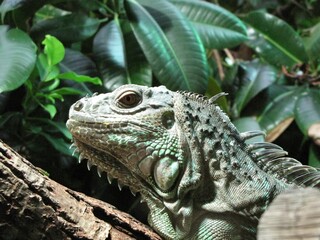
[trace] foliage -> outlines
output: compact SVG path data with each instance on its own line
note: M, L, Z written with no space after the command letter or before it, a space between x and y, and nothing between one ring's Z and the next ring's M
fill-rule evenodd
M27 34L18 29L14 29L8 30L8 26L0 26L0 30L3 34L0 43L2 47L0 57L1 64L0 71L3 73L0 79L1 87L1 91L8 91L16 89L23 84L25 92L21 102L22 111L7 111L2 114L0 118L0 126L3 130L2 134L6 133L12 135L11 141L15 140L14 145L24 144L31 151L39 145L42 137L52 144L55 149L65 154L70 155L69 144L71 136L67 130L64 123L53 121L57 113L56 100L63 101L65 96L82 94L84 92L73 88L61 86L61 79L69 79L78 82L90 82L96 84L100 84L101 80L97 78L93 78L79 75L73 72L67 72L61 73L58 64L63 60L65 53L65 49L62 43L53 36L47 35L42 42L43 46L43 50L36 54L36 46ZM57 138L51 135L57 132L64 138ZM49 116L43 113L47 112Z
M156 1L142 0L47 0L43 1L3 0L0 6L1 21L0 32L0 84L1 98L0 136L29 153L52 149L61 153L58 160L69 166L67 142L70 137L64 126L70 104L78 99L69 95L109 91L127 83L140 84L151 86L162 84L173 90L184 90L198 92L210 97L222 91L228 92L230 96L220 98L218 102L242 130L259 129L266 131L268 141L281 141L293 156L318 166L320 158L319 148L316 144L320 134L315 130L320 121L319 105L320 101L319 83L320 59L320 2L312 0L295 1L229 0L225 1L177 0L160 0ZM97 88L84 82L98 83L97 76L103 80L103 87ZM42 144L43 138L47 144Z

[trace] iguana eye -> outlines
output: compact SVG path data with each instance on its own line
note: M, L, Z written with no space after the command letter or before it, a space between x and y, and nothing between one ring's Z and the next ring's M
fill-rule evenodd
M131 108L137 106L141 101L142 100L141 95L136 92L132 91L128 91L123 93L117 98L117 103L118 107L127 108Z

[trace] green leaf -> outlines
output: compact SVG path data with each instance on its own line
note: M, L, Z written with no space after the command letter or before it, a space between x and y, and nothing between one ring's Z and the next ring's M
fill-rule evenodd
M50 35L46 35L44 41L43 39L42 43L44 46L44 53L46 54L48 62L48 64L50 67L57 64L61 62L64 57L65 53L65 50L63 44L56 38L55 37Z
M97 18L91 18L82 13L75 13L72 14L42 21L34 25L31 29L31 35L38 39L41 39L47 34L53 35L63 42L69 43L82 41L92 36L97 30L99 26L100 22Z
M320 22L310 29L310 34L307 38L303 39L305 40L305 43L306 49L310 58L314 60L319 59L320 59Z
M57 112L57 110L55 106L51 104L46 104L48 105L41 105L45 111L47 111L50 115L51 120L56 114Z
M80 91L80 90L68 87L64 87L57 89L51 92L54 93L62 95L79 95L83 94L83 91Z
M43 53L39 53L38 56L36 63L37 68L41 81L46 82L50 81L54 79L59 75L60 71L59 67L56 65L50 66L48 62L48 57Z
M271 66L263 63L259 61L254 61L250 62L244 63L241 64L245 71L245 73L242 79L243 83L240 88L236 93L234 107L237 113L240 113L250 100L257 95L261 91L269 86L274 83L277 77L277 70Z
M304 46L302 39L300 37L291 26L282 20L274 16L264 12L259 11L255 11L250 13L242 19L252 28L248 30L250 40L246 43L251 47L260 55L267 61L272 64L278 66L284 65L289 67L295 64L305 63L308 59Z
M243 118L239 118L232 122L235 125L239 132L243 132L257 130L261 130L260 126L255 118L249 117L241 117ZM246 141L246 143L264 142L265 140L263 136L257 136Z
M29 18L33 17L34 12L38 9L45 4L49 3L51 1L52 3L52 0L40 0L42 1L36 0L3 0L0 6L0 9L1 19L3 23L5 18L6 13L11 12L9 11L15 10L19 8L19 11L17 11L14 17L14 21L16 25L17 26L21 20L25 20L25 22L27 18Z
M80 83L82 82L86 82L98 85L100 85L102 84L101 80L97 77L91 77L87 76L79 75L73 72L66 72L58 75L57 77L63 79L67 79L75 81Z
M0 128L11 128L7 126L14 126L15 129L18 129L18 127L20 124L23 118L23 113L21 112L5 112L0 115Z
M316 90L312 89L308 89L300 95L297 101L295 108L295 119L298 126L302 132L306 135L308 135L308 131L311 126L316 123L320 123L320 94L318 89Z
M42 81L47 82L52 80L58 77L58 76L60 72L60 70L58 66L53 66L50 68L45 69L47 70L44 80L43 78Z
M58 122L45 118L35 118L37 119L32 119L38 122L44 123L52 127L58 131L59 132L63 134L66 138L71 140L72 138L72 136L68 129L66 128L66 124L62 122Z
M60 80L56 78L54 80L48 83L48 86L42 87L41 90L43 92L50 92L57 88L60 84Z
M147 86L151 86L152 76L151 68L146 59L135 37L128 21L115 19L103 27L94 38L93 50L98 67L104 79L104 84L107 89L112 90L124 84L138 84Z
M59 99L60 101L64 101L64 99L62 95L58 93L54 92L51 92L46 95L45 96L48 100L49 98L54 105L56 99Z
M205 47L210 48L218 49L229 48L233 47L247 40L247 33L246 28L242 21L233 14L225 9L217 5L203 1L181 0L170 0L192 23L196 29Z
M48 69L49 68L46 55L43 53L39 53L37 57L36 66L41 80L44 80L46 77Z
M258 117L258 121L262 129L273 136L268 137L271 139L276 139L285 129L291 122L293 120L295 105L301 90L301 88L296 88L292 90L285 92L277 97L267 105L262 114Z
M26 1L24 0L14 0L16 1L8 0L3 0L3 1L0 6L0 10L1 18L2 22L4 22L4 18L6 13L17 8L18 8L24 4L22 3Z
M60 70L62 73L69 72L74 72L78 74L78 75L97 76L98 74L95 64L92 60L82 53L78 51L72 49L66 48L65 51L65 56L63 60L59 64Z
M58 151L64 154L72 156L72 152L69 148L70 144L65 141L64 139L60 138L53 137L47 133L41 132L39 134L46 138L47 141Z
M19 87L26 81L33 70L35 65L36 59L36 51L37 49L35 45L27 34L18 29L14 29L8 30L7 26L2 25L0 28L0 92L13 90Z
M309 148L308 161L308 165L309 165L316 168L320 168L320 154L319 147L318 147L315 145L311 144Z
M204 93L207 87L208 81L208 65L205 52L200 39L193 27L185 18L171 3L164 0L153 1L143 0L125 0L125 9L135 35L152 69L154 74L162 84L166 85L169 89L176 90L187 90L195 92Z
M54 5L48 4L46 4L36 12L33 18L33 25L41 21L54 18L63 16L68 14L71 13L67 11L57 7L52 6Z

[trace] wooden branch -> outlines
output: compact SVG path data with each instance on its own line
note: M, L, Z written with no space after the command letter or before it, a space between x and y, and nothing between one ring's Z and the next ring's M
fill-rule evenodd
M0 140L0 239L81 239L93 239L97 240L104 239L162 239L148 227L139 222L131 216L106 203L67 188L50 179L39 169L23 158Z
M320 192L318 189L308 188L303 189L295 189L289 190L277 196L270 206L262 216L259 223L258 230L258 240L299 240L304 239L313 240L320 239L320 210L319 206Z

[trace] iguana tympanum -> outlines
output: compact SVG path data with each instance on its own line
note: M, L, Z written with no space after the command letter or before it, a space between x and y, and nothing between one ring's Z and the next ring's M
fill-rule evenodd
M80 153L80 159L88 159L89 166L96 165L99 172L104 171L111 178L117 178L119 183L129 186L132 191L139 192L150 208L149 223L164 239L214 239L219 240L234 239L255 239L258 220L274 197L286 189L301 186L320 187L320 175L315 168L301 165L296 159L286 157L287 153L278 146L267 142L248 144L246 140L264 133L256 131L239 133L226 115L214 103L218 96L208 99L195 93L173 92L162 86L152 88L134 85L125 85L110 93L95 95L81 99L71 107L67 126L74 137L74 143Z

